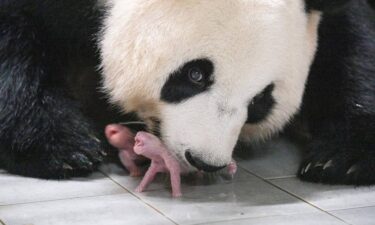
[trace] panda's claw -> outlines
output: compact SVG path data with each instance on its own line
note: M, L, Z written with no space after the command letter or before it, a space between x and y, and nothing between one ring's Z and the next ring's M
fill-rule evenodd
M351 166L350 168L346 173L346 175L350 175L354 173L358 170L358 166L356 165Z
M371 172L375 170L375 157L368 157L356 158L351 156L346 152L339 152L335 154L320 155L318 158L316 155L311 156L303 162L299 170L298 175L299 178L305 181L332 184L347 184L364 185L375 184L375 176L373 172Z
M75 162L73 163L81 165L86 169L92 169L93 165L93 164L87 156L82 153L78 152L74 154L71 157L73 161L71 162Z
M324 170L325 170L333 166L333 160L330 160L324 164L323 169Z
M311 162L305 167L304 172L305 173L307 173L309 170L312 164Z
M68 170L73 170L73 167L70 165L66 163L63 164L63 169Z
M108 155L106 151L100 151L100 154L105 157L106 156Z
M101 140L93 134L89 134L89 137L95 141L95 142L100 143L101 143Z

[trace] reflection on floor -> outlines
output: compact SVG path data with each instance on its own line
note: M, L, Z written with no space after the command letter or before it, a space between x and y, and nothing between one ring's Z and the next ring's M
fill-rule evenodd
M280 138L256 147L237 159L239 164L239 171L233 180L224 172L211 175L198 176L192 175L184 176L182 184L183 197L178 199L171 199L168 178L161 174L145 193L139 194L133 192L141 178L130 178L126 171L116 164L110 163L102 166L100 171L87 178L75 179L68 181L49 181L19 177L0 171L0 224L12 225L31 224L39 225L50 224L68 225L73 224L85 225L102 224L108 225L117 224L148 224L152 225L167 224L216 224L224 225L257 224L266 225L270 224L305 225L313 224L326 225L344 224L361 225L375 225L375 187L368 187L356 188L348 186L328 186L301 182L294 177L300 158L300 151L296 146L284 139Z

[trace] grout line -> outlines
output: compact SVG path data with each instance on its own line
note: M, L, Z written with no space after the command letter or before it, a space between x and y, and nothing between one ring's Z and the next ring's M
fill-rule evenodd
M291 178L295 178L298 176L294 175L287 175L283 176L275 177L264 178L262 179L269 180L284 179Z
M345 208L341 209L329 210L329 212L333 212L344 211L349 210L362 209L371 208L375 208L375 205L371 205L373 206L367 206L355 207Z
M256 217L241 218L229 220L222 220L206 222L194 224L192 225L207 225L211 223L224 223L231 224L228 222L236 222L243 221L260 219L273 218L283 217L292 216L312 215L317 214L318 213L298 213L296 214L276 215L260 216L261 217L254 216ZM351 224L350 224L345 221L340 221L342 222L349 225L353 225Z
M144 201L143 200L143 199L135 194L130 190L129 190L113 179L108 175L102 172L102 173L110 179L115 183L124 189L129 192L129 194L133 196L139 200L144 204L152 209L174 224L177 225L179 224L177 223L167 216L162 212L150 204Z
M223 220L213 221L200 223L194 224L192 225L206 225L210 223L224 223L228 222L229 225L229 222L242 221L244 221L252 219L264 218L271 217L275 217L273 216L266 216L264 217L256 217L242 218L227 220Z
M244 170L251 174L267 183L272 186L294 197L301 201L306 203L311 206L324 213L329 215L329 216L333 217L346 224L351 225L351 224L342 219L319 207L309 202L295 194L287 190L283 189L280 187L276 185L271 182L271 178L270 180L265 179L262 177L254 173L247 169L242 167ZM276 180L275 178L274 180Z
M296 216L301 215L305 215L314 214L312 213L304 213L300 214L295 214L277 215L259 216L261 217L254 216L256 217L241 218L229 220L223 220L208 222L211 223L221 223L237 221L243 221L255 219L275 218L279 217ZM192 224L195 225L205 225L208 223L202 222L204 223Z

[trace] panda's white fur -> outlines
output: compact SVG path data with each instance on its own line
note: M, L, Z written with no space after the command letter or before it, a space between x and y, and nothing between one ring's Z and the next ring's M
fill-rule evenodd
M104 86L114 103L118 104L128 111L135 111L146 120L151 117L159 118L161 122L160 132L163 139L170 149L182 162L186 162L184 155L188 149L196 156L210 165L219 166L230 163L233 149L242 131L241 138L245 140L254 140L267 137L282 128L299 109L307 76L316 48L319 13L306 14L303 0L243 0L239 1L217 0L112 0L109 5L109 9L104 28L101 44L102 67L104 76ZM215 65L214 78L215 82L209 91L200 94L178 104L169 104L160 100L161 89L171 73L187 62L199 58L209 58ZM254 125L244 125L247 117L247 107L250 101L270 83L275 83L275 88L273 94L276 104L271 113L264 122Z

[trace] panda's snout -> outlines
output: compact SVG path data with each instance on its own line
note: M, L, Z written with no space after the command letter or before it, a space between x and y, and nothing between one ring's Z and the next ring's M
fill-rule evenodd
M222 166L213 166L206 163L200 159L196 157L192 156L192 154L188 151L185 152L185 157L190 164L195 167L199 170L207 172L215 172L222 169L226 167L226 165Z

